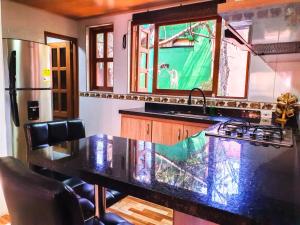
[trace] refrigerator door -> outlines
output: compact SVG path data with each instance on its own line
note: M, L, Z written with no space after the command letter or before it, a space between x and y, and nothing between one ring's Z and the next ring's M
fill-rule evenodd
M5 68L5 88L30 89L47 89L52 88L51 69L51 47L40 43L11 39L3 39L4 62ZM11 64L12 57L15 56L15 82L13 82L13 78L10 76L13 75Z
M12 125L11 133L8 138L12 143L8 146L12 146L11 152L13 156L25 162L26 162L27 158L27 148L24 130L23 124L30 122L48 121L52 120L53 116L52 109L52 90L17 90L16 93L16 102L18 106L19 112L19 117L20 125L19 127ZM9 91L6 91L6 102L9 102L10 96ZM9 115L12 116L12 114Z

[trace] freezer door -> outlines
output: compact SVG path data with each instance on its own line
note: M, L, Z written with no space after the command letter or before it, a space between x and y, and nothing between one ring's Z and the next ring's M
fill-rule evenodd
M11 39L3 39L4 62L5 72L5 88L11 88L26 89L32 89L37 88L41 89L52 88L51 69L51 48L46 45L38 43L26 41ZM12 83L12 76L15 76L15 84ZM12 68L13 63L10 61L15 60L15 68Z
M8 136L9 146L11 146L10 152L12 152L12 155L16 157L26 163L27 157L27 149L25 136L24 129L24 124L29 122L33 122L50 121L53 119L52 104L52 90L23 90L21 91L16 91L16 95L17 103L19 111L19 116L20 126L18 127L13 123L12 118L10 118L11 122L8 124L8 128L11 128L11 132ZM6 101L9 105L10 98L9 91L6 91ZM11 117L12 113L7 113Z

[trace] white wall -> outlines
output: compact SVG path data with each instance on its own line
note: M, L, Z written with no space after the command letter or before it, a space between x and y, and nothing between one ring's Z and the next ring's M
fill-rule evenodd
M128 32L128 21L131 20L132 14L126 13L118 15L92 18L92 19L81 20L79 26L79 69L80 91L88 91L87 69L86 49L87 27L92 26L111 23L114 25L114 93L128 93L128 51L122 50L122 38L124 34ZM251 56L248 100L255 101L274 102L279 94L286 91L292 91L293 93L300 94L300 84L295 86L299 72L297 63L293 63L294 70L286 70L292 66L285 64L281 65L281 71L277 72L268 65L258 56ZM80 97L80 116L87 122L87 134L104 133L115 135L120 135L120 117L118 113L119 109L133 108L143 106L143 102L96 98Z
M128 32L128 23L132 16L130 13L125 13L119 15L104 17L99 17L80 21L79 28L79 87L80 91L88 91L87 82L86 37L86 27L91 26L105 24L114 24L114 93L128 93L128 49L124 50L122 47L122 36ZM120 135L120 126L121 122L119 112L118 114L119 109L125 109L129 108L142 107L144 106L144 102L131 101L123 100L105 99L85 97L80 97L80 117L85 121L86 125L87 135L90 135L98 133L105 133L118 136Z
M44 31L47 31L55 33L74 37L78 37L78 25L77 21L73 20L35 8L24 5L7 0L2 0L2 14L3 38L11 38L27 40L39 42L44 44Z
M2 156L6 156L7 154L6 137L6 133L5 112L4 101L5 103L4 96L4 76L3 59L2 40L2 31L1 26L0 27L0 122L1 126L0 133L0 157ZM1 184L1 179L0 182L0 216L7 213L7 210L2 191ZM1 25L1 0L0 2L0 25Z

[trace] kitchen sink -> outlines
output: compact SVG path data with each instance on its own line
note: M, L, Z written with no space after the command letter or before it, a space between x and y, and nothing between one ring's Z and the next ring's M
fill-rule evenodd
M166 111L168 112L164 112L164 114L173 115L174 115L182 117L195 118L200 119L209 120L210 116L206 115L194 114L192 112L188 111L189 112L172 111Z
M209 120L210 116L204 115L200 115L188 113L177 113L176 116L180 116L185 117L194 118L206 120Z

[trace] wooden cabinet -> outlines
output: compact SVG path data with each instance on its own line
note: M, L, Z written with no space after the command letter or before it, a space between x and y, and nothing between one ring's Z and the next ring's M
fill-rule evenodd
M151 136L152 134L152 121L147 119L137 118L139 117L134 118L129 116L122 116L121 125L121 136L124 137L132 139L148 141L152 140Z
M185 139L194 135L195 134L196 134L201 131L209 127L211 125L207 124L201 124L203 123L196 125L184 125L184 130L183 139Z
M151 141L151 142L160 144L169 145L173 145L209 127L210 124L188 122L147 117L140 116L122 115L121 130L121 136L124 137L139 140Z
M153 121L152 124L152 142L160 144L171 145L173 145L179 142L179 141L183 140L183 125L179 123L160 121Z

